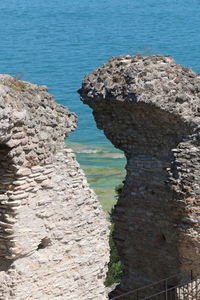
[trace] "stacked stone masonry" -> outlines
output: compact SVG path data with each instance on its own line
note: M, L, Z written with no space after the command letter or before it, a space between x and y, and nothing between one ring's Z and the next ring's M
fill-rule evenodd
M82 101L93 109L93 113L98 128L104 130L105 135L114 145L125 153L127 160L126 170L127 174L122 192L113 214L115 225L114 235L123 265L123 277L121 283L113 294L119 294L142 286L172 275L176 273L193 269L195 274L200 273L200 112L200 76L196 74L190 69L178 65L170 56L145 56L138 55L111 58L108 62L85 77L82 87L79 91Z
M43 299L82 300L107 299L104 286L105 275L107 270L108 252L108 231L106 218L99 204L95 195L88 185L85 176L78 163L72 150L65 147L64 139L76 126L76 116L66 108L55 103L45 86L39 86L18 80L8 75L0 75L0 231L0 300Z

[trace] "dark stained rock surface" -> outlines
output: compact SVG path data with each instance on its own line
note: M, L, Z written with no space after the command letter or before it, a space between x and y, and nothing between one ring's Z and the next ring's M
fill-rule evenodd
M114 237L124 266L124 275L121 283L116 292L127 291L172 275L176 273L194 269L196 273L200 271L200 133L200 77L191 70L178 64L169 56L142 56L138 55L112 58L106 63L85 77L80 91L81 100L92 108L94 117L98 128L103 130L108 139L118 148L124 151L127 159L126 169L127 173L124 186L119 201L115 207L113 216L115 223Z

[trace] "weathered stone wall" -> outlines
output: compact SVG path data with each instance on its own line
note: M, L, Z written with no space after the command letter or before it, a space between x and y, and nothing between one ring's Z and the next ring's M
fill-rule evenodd
M82 87L79 91L82 101L91 107L99 129L103 129L106 136L116 147L124 151L127 159L126 170L127 174L121 196L115 208L113 216L115 223L114 237L123 263L124 275L121 283L115 293L124 292L189 269L194 269L197 274L200 270L200 158L200 77L189 69L175 63L171 57L165 56L154 56L144 57L139 55L113 58L85 78Z
M66 300L85 299L107 299L103 283L107 269L108 251L107 224L106 218L93 192L89 187L84 174L80 168L72 151L65 148L64 139L76 126L76 116L67 109L55 103L45 87L35 85L19 80L7 75L0 75L0 219L0 299L6 300L41 299L61 299Z

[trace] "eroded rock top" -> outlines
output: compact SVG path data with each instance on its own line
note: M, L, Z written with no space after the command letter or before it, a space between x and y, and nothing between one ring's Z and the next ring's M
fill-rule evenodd
M56 103L51 95L49 94L46 86L40 86L24 81L18 80L18 79L8 75L0 75L0 143L10 147L10 157L14 159L14 164L27 166L42 163L47 163L48 158L55 153L58 149L63 147L64 137L67 137L71 131L75 129L76 125L76 116L65 107Z
M200 89L200 76L194 73L191 69L183 67L175 62L170 56L161 56L157 55L149 56L140 56L142 55L130 56L128 55L109 59L109 61L86 76L83 82L82 87L79 91L82 101L90 105L95 101L104 100L109 101L132 102L136 103L141 102L151 104L169 112L182 115L187 119L192 117L194 122L194 117L199 117Z

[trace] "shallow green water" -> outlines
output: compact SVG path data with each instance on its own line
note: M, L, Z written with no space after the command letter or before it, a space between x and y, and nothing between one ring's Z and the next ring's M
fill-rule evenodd
M105 211L109 212L116 202L115 191L115 187L120 184L124 180L125 174L125 168L124 170L125 162L125 158L123 153L114 148L110 146L106 146L102 147L98 146L88 146L75 143L68 143L67 141L67 146L72 148L76 152L77 159L85 173L88 179L89 184L95 191Z

